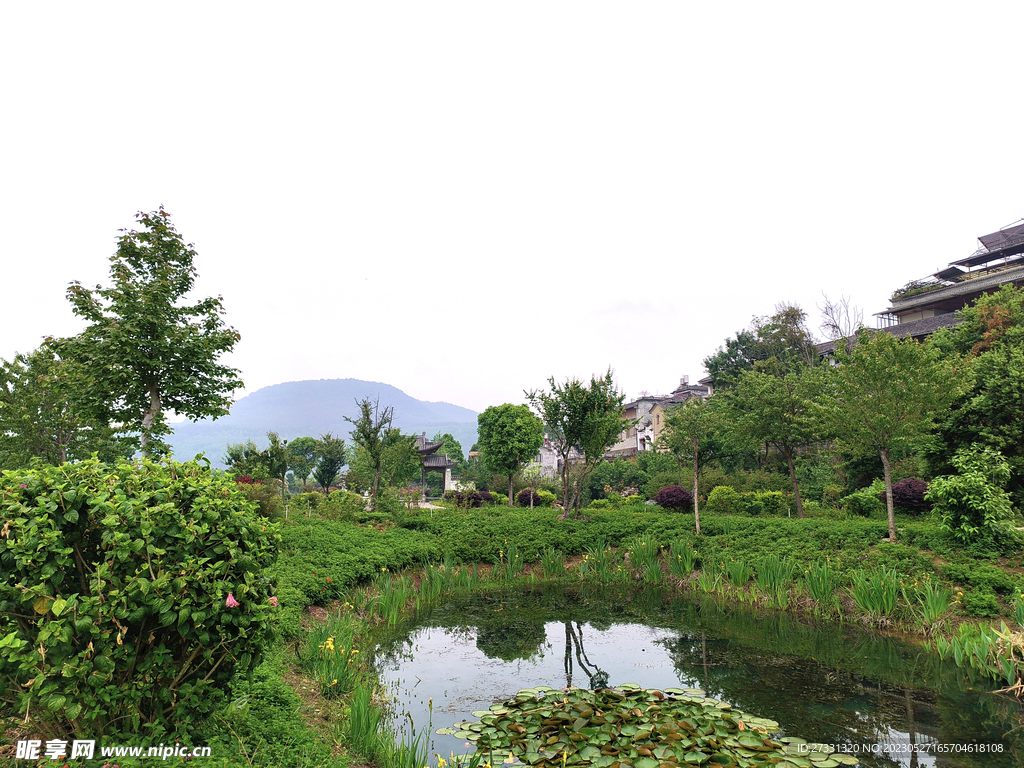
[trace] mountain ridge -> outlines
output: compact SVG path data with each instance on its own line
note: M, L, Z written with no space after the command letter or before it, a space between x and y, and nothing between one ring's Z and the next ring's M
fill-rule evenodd
M349 378L307 380L279 383L258 389L236 401L229 414L216 420L206 419L176 423L168 440L176 459L189 459L202 451L215 467L223 467L222 457L228 443L236 443L251 439L263 448L267 444L266 431L275 431L286 441L302 436L318 437L329 432L350 441L351 424L343 418L358 416L357 401L367 397L394 408L394 425L407 434L426 432L429 438L438 432L453 434L467 452L476 440L477 411L442 401L421 401L390 384Z

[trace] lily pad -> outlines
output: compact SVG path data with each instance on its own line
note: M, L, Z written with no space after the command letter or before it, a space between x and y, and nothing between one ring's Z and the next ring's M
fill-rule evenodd
M797 737L774 738L779 723L732 709L732 703L704 697L699 689L644 690L634 683L611 689L589 690L574 688L561 691L539 687L518 692L514 698L474 713L481 721L455 724L455 735L477 743L479 751L500 751L533 768L681 768L685 765L730 767L776 765L785 768L830 768L841 765L855 765L822 745L809 745Z

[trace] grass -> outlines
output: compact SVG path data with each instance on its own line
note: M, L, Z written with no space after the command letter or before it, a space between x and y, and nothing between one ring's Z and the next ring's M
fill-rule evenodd
M865 614L876 622L884 622L890 620L896 612L902 588L900 576L893 568L882 572L870 573L855 571L852 575L851 595L858 608Z

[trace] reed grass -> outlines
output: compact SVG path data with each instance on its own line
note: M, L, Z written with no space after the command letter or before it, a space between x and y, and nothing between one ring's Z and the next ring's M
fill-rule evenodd
M887 620L894 615L898 606L901 591L900 576L893 568L879 572L867 573L858 570L852 573L851 595L858 608L876 621Z
M692 574L695 568L697 560L697 554L695 550L687 544L677 540L672 542L670 546L668 560L669 570L672 576L682 579L686 579Z

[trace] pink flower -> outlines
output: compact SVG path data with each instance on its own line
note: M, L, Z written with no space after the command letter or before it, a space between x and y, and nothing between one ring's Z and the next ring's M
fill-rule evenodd
M225 602L226 607L231 608L239 607L240 603L234 598L232 593L229 593Z
M274 607L278 607L278 599L275 595L269 598L269 600L270 604Z

